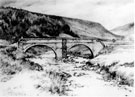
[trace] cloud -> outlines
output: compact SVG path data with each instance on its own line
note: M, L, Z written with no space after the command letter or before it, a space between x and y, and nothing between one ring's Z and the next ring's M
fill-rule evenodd
M16 3L17 0L0 0L0 6L7 6L13 3L13 4Z
M133 4L131 3L127 3L129 4L117 5L111 5L103 6L96 8L93 14L96 14L93 16L96 16L92 19L97 18L95 19L104 25L104 26L110 29L114 28L118 26L120 26L126 24L130 22L133 22L134 18L133 8Z
M47 14L51 14L65 16L70 17L83 19L87 20L94 21L98 22L104 25L106 28L111 29L117 26L123 25L130 22L133 22L133 4L133 0L0 0L0 4L6 6L11 6L24 9L31 11L43 13Z

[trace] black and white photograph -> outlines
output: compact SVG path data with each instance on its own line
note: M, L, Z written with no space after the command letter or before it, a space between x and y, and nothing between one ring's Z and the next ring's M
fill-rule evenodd
M134 0L0 0L0 97L8 97L13 96L22 97L20 96L28 97L33 96L46 97L57 97L61 96L74 97L72 96L81 97L135 97L134 88L134 42Z

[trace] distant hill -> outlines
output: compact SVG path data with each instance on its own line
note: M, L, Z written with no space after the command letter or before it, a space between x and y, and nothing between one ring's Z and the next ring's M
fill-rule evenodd
M102 26L101 24L94 22L83 20L70 18L57 16L43 14L31 12L25 10L8 7L6 8L2 7L1 9L0 7L0 39L5 39L12 42L17 42L21 37L34 38L38 37L42 38L53 37L58 38L56 37L73 38L92 38L105 39L109 40L121 38L117 35L113 34Z
M117 35L120 35L125 37L124 40L129 41L134 41L134 23L131 23L127 24L123 26L118 27L110 31Z

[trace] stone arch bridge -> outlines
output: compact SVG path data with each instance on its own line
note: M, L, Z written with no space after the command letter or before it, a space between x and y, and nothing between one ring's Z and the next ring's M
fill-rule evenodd
M67 53L70 49L71 48L77 45L82 45L88 48L90 51L93 57L97 55L105 46L102 42L97 39L75 39L59 38L22 38L24 39L20 39L20 41L18 43L18 48L23 52L27 52L27 50L34 46L39 46L43 45L48 47L55 53L55 57L56 59L67 58Z

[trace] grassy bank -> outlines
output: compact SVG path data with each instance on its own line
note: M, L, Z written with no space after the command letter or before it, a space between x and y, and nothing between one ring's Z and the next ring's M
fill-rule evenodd
M134 50L134 46L130 44L131 45L127 44L123 45L120 44L118 45L111 46L114 48L110 51L112 52L106 52L106 54L102 54L91 60L90 62L92 65L94 69L95 67L97 72L102 74L104 79L107 80L115 80L118 84L123 85L134 86L134 59L133 54ZM107 51L109 51L108 49Z
M27 83L31 88L32 86L31 91L33 91L37 90L36 94L35 94L36 96L39 95L39 91L42 91L42 95L43 94L51 93L48 95L66 95L66 89L65 85L68 77L69 77L69 75L60 69L59 66L57 66L50 64L44 64L47 66L44 68L40 65L39 64L32 61L28 60L29 57L33 57L28 55L18 52L16 47L7 47L0 50L0 85L5 84L7 83L7 85L6 87L11 87L11 91L7 90L7 93L10 92L9 95L19 95L18 93L20 93L20 95L25 95L29 94L31 94L25 91L24 94L21 90L21 88L22 86L22 89L27 87ZM36 81L34 84L34 79L36 77ZM30 81L30 80L33 81L31 84ZM23 82L25 80L26 84ZM11 83L15 83L16 84L12 84ZM18 90L15 89L18 88ZM20 88L19 85L21 86ZM20 90L19 92L17 91ZM0 95L2 95L1 93ZM34 86L36 87L33 87Z

